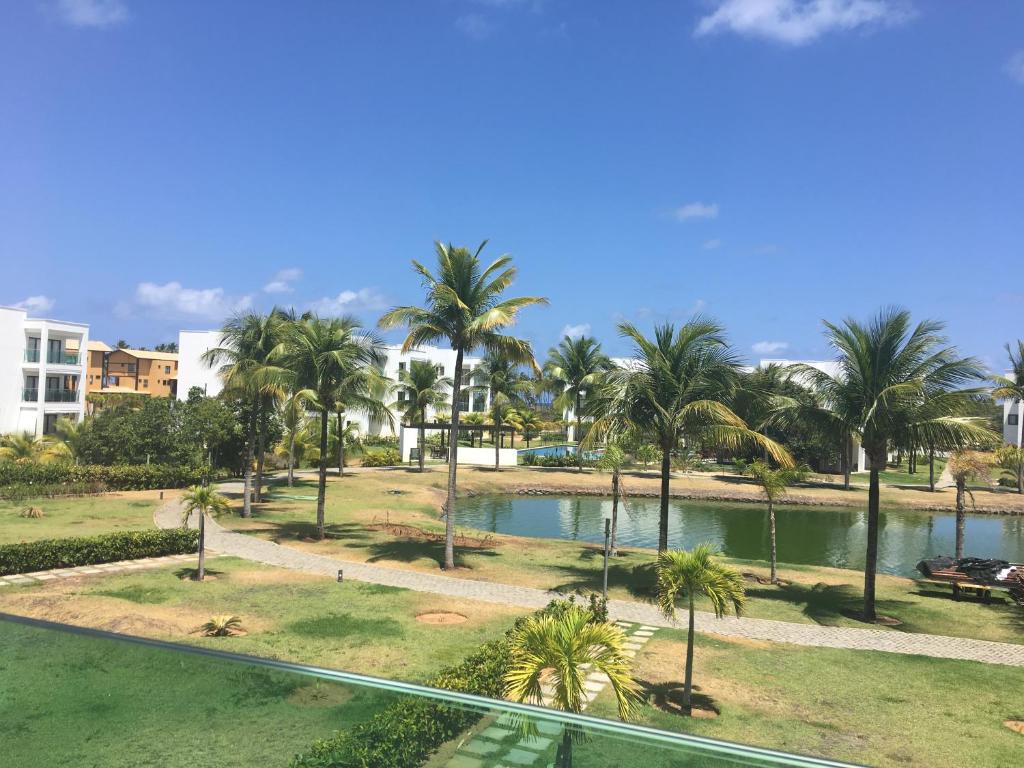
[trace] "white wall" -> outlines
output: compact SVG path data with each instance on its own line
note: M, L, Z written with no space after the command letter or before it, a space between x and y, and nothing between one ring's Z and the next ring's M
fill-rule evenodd
M24 379L22 368L25 344L24 323L26 311L10 308L0 308L0 434L21 431L25 431L21 418L21 396ZM34 411L31 417L34 431Z
M218 330L206 331L180 331L178 336L179 356L177 394L179 400L187 400L189 389L197 386L210 396L218 395L224 387L216 367L211 368L201 357L208 350L219 347L222 333Z
M1024 435L1024 405L1019 401L1004 400L1002 404L1003 406L1003 444L1021 446ZM1011 415L1016 417L1016 424L1011 424Z
M458 465L481 466L494 466L495 458L495 452L493 447L479 447L471 448L460 445L458 449ZM503 467L513 467L517 466L518 450L509 448L501 448L499 452L499 465Z

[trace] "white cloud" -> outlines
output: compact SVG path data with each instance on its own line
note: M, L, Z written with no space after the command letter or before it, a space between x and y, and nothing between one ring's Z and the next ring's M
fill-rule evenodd
M912 18L914 14L907 3L900 0L718 0L716 10L700 19L695 31L696 37L729 31L744 36L757 37L792 45L808 43L827 33L880 25L890 26L902 23Z
M673 211L673 215L677 220L684 221L692 219L710 219L717 218L719 211L719 206L715 203L707 204L702 202L696 201L681 206Z
M716 238L717 239L711 239L704 242L702 248L705 250L713 250L718 249L721 245L721 240Z
M295 268L289 268L278 271L273 279L262 288L267 293L287 293L293 291L293 283L301 279L303 273L301 269Z
M135 303L139 306L156 310L164 314L199 318L220 319L234 312L249 308L252 304L251 296L235 297L228 296L222 288L209 288L201 289L185 288L179 282L173 281L162 285L146 282L137 285L135 295Z
M562 329L561 334L563 337L567 336L571 338L577 338L588 335L591 330L591 325L586 323L575 325L565 325Z
M23 300L12 305L14 308L23 309L30 313L41 313L48 312L55 304L55 300L44 295L38 295L34 296L30 296Z
M686 314L692 316L701 313L707 306L707 302L703 299L698 298L694 303L688 310Z
M1017 82L1024 85L1024 49L1017 51L1011 55L1006 65L1006 71L1009 76Z
M788 342L780 341L758 341L752 345L752 350L757 353L762 354L769 354L781 351L786 349L790 346Z
M129 16L127 8L121 0L57 0L56 5L57 14L62 21L72 26L80 27L101 28L113 26L127 21Z
M493 30L493 24L480 14L475 13L471 13L458 17L455 21L455 25L458 30L471 39L479 41L488 38Z
M357 291L343 290L335 297L325 297L311 303L308 307L320 315L329 316L362 311L378 311L387 307L388 303L385 297L375 289L369 288L362 288Z

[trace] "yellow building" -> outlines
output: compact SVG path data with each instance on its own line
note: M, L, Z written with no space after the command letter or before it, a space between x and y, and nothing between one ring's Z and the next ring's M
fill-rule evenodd
M120 348L114 349L100 341L88 341L87 393L112 394L136 394L163 397L175 397L177 390L178 364L178 353Z

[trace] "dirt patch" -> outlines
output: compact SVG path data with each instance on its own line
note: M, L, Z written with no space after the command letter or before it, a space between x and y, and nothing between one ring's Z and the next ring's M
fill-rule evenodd
M769 641L757 639L733 636L715 635L716 639L730 644L749 648L764 649L770 649L776 645Z
M425 530L412 525L393 523L388 521L380 522L375 521L366 527L367 530L382 531L396 537L440 543L445 541L445 534ZM499 542L490 534L483 536L473 536L456 532L454 538L454 545L459 548L482 549L490 549L496 547Z
M895 627L903 625L903 621L895 617L878 614L874 623L883 626Z
M288 702L296 706L309 707L322 707L326 708L344 705L352 699L353 693L351 687L330 683L322 683L318 680L316 683L299 688L288 697Z
M1019 734L1024 735L1024 720L1007 720L1002 724L1009 729Z
M467 621L467 617L461 614L452 612L432 612L428 613L423 613L416 616L416 620L421 623L432 625L450 625L463 623Z

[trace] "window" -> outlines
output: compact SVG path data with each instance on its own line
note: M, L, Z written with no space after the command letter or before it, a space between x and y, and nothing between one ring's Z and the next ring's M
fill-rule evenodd
M406 394L405 390L400 390L398 393L398 402L403 404L406 400Z
M406 362L402 361L399 362L398 371L402 372L406 371Z
M1019 424L1019 414L1013 413L1008 414L1007 421L1008 426L1015 426Z
M54 434L56 431L57 420L62 415L53 413L44 415L43 434L46 435Z
M485 393L481 393L473 393L473 411L478 412L482 412L486 410L486 397Z
M445 369L443 365L437 365L436 368L438 376L443 377L445 374Z
M171 365L170 367L169 365L164 367L165 373L166 374L170 374L171 372Z
M148 379L142 379L141 382L141 386L145 388L148 388Z
M94 381L94 377L93 375L89 375L89 384L92 385Z
M127 369L128 373L135 373L137 369L137 365L134 363L131 363L127 364Z

